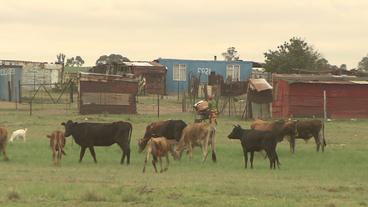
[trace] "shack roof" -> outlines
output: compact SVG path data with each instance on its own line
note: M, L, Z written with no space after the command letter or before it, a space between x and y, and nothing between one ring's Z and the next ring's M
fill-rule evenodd
M252 90L256 90L258 92L266 90L272 90L273 88L266 80L262 78L258 79L253 78L249 78L248 80L251 88Z
M81 81L91 81L100 82L119 81L125 81L134 82L138 82L138 79L133 76L124 76L126 77L119 75L111 75L96 73L90 73L80 72L79 71L78 76Z
M274 74L272 79L278 79L283 80L289 83L289 84L296 83L309 83L330 84L368 84L368 77L363 77L351 76L343 75L339 76L333 75L320 75L300 74Z

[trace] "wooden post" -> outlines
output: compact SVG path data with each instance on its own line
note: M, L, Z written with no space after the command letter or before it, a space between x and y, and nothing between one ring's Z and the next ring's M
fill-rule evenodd
M182 107L182 112L186 112L186 92L184 86L183 88L183 92Z
M8 99L10 103L11 101L11 85L9 80L8 82Z
M326 104L326 92L324 89L324 117L325 121L327 118L327 114L326 107L327 109Z
M158 119L159 117L159 107L160 109L159 104L159 93L157 96L157 105L158 115Z
M16 91L17 87L15 87L15 101L16 111L17 109L17 89Z
M19 91L18 89L19 93L18 92L19 95L19 102L21 105L22 101L22 93L20 79L18 82L18 87Z
M70 88L70 101L71 99L70 103L73 103L73 81L71 81Z

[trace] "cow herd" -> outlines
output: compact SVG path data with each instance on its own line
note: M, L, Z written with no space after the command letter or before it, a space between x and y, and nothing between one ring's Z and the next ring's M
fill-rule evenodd
M160 160L160 172L166 171L170 163L169 158L169 151L175 160L180 160L182 156L183 152L188 152L191 163L194 159L193 147L197 146L203 149L203 154L202 163L205 162L208 152L207 147L211 145L213 162L217 162L216 153L216 128L209 123L196 123L188 125L183 120L170 120L172 119L153 122L147 126L143 138L138 140L139 154L147 147L146 156L144 162L143 172L145 172L147 162L151 154L153 157L152 163L157 173L156 163ZM295 139L303 139L307 141L314 136L317 147L317 153L321 146L323 152L326 145L324 134L324 123L318 120L304 121L287 121L279 120L266 122L256 118L251 124L251 129L244 129L239 125L234 127L232 131L228 136L229 139L239 139L243 150L245 161L245 168L247 168L248 157L247 154L250 153L250 157L251 169L253 165L254 152L265 151L270 163L270 169L276 169L276 164L279 168L280 163L276 151L277 143L285 139L290 142L290 149L294 154L295 148ZM116 143L122 149L123 153L120 164L123 164L126 156L127 160L127 164L130 164L130 145L133 127L131 123L122 121L110 123L90 123L88 122L80 123L70 120L65 123L61 123L65 128L65 132L57 130L53 131L51 135L46 135L50 140L50 145L52 149L52 164L61 166L61 162L62 154L67 155L63 149L65 145L65 137L72 136L77 144L81 147L79 162L82 161L85 151L88 148L96 164L97 162L94 146L109 146ZM0 156L2 149L5 160L9 160L6 153L7 137L7 130L0 126ZM27 129L14 131L9 141L14 141L18 138L23 138L24 142ZM162 169L162 157L166 157L167 163L166 168Z

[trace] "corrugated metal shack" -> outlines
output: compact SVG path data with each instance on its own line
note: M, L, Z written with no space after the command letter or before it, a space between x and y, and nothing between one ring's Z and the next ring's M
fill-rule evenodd
M78 101L79 114L100 114L104 113L117 114L137 114L136 99L136 95L138 91L138 81L135 77L129 76L112 75L88 73L84 73L80 72L78 75L79 92Z
M19 102L21 92L20 88L22 72L22 66L8 65L0 65L0 100L9 101L15 101Z
M117 75L124 76L128 74L134 74L137 78L141 75L146 78L146 84L145 89L147 93L154 94L166 94L166 75L167 71L166 67L157 62L115 62L111 64L101 65L95 66L89 70L93 73L99 73L113 75Z
M264 79L263 78L257 79L253 78L249 78L248 81L249 81L249 85L247 97L247 103L248 109L247 114L247 118L251 118L266 119L271 117L272 113L271 106L273 99L272 91L273 87Z
M368 118L368 78L366 77L347 76L321 75L317 76L311 75L300 75L295 74L291 75L274 75L273 80L274 92L274 99L272 107L273 113L273 117L316 118L324 118L325 110L327 118L337 119L338 118L344 119L359 118Z
M54 87L52 84L58 83L61 77L63 70L63 64L50 64L46 62L33 62L29 61L7 60L0 60L0 65L7 66L5 65L12 66L21 66L22 68L21 80L22 90L36 90L40 84L46 85L50 88Z

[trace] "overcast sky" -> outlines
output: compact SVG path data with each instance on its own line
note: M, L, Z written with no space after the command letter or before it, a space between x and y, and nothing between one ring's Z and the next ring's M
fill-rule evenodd
M51 62L55 62L57 54L64 53L67 59L80 55L85 62L85 66L93 66L98 58L103 55L119 54L128 58L133 61L151 61L158 58L206 60L213 60L214 56L219 60L223 60L221 53L226 52L228 47L235 47L241 60L264 62L264 52L277 50L277 46L282 45L293 37L300 37L312 46L328 60L331 65L347 64L347 69L356 68L361 59L368 54L368 0L277 0L230 0L226 1L192 0L181 1L165 0L72 0L55 1L45 0L13 0L0 2L0 60L13 60Z

